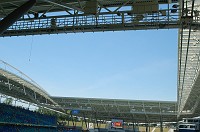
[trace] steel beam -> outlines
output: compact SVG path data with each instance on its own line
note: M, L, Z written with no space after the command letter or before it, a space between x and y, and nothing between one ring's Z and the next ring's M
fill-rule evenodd
M2 20L0 22L0 34L1 34L5 31L14 23L28 11L36 2L36 0L29 0L29 1L25 3L21 6L12 12Z

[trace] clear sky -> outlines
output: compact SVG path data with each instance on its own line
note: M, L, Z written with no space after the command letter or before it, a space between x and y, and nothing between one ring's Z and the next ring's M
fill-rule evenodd
M142 100L158 100L175 101L177 97L177 78L178 30L144 30L142 31L131 31L109 32L65 34L15 37L10 37L0 38L0 59L8 63L22 71L36 82L52 96L78 97L99 98L121 99Z

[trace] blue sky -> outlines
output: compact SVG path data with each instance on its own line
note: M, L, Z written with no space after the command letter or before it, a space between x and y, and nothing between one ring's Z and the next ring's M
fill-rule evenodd
M52 96L80 97L99 98L124 99L143 100L164 100L175 101L177 97L177 67L178 37L177 30L146 30L144 31L131 31L109 32L65 34L15 37L10 37L0 38L0 59L3 60L17 68L33 79L35 81Z

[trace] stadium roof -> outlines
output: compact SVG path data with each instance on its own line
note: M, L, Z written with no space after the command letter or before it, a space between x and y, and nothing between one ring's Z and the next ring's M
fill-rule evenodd
M175 122L177 119L177 102L173 101L151 101L133 100L111 99L89 98L85 98L65 97L53 97L51 98L66 110L70 110L71 111L74 116L84 117L101 120L122 119L125 121L143 122L153 122L168 121ZM78 113L74 114L73 113L73 111L79 111Z
M0 61L5 67L0 69L0 89L1 87L0 93L17 98L36 104L47 107L62 111L63 109L67 111L79 110L81 112L75 116L85 117L102 120L110 120L114 118L124 119L125 121L144 122L149 122L170 121L176 121L177 113L177 103L172 101L152 101L130 100L108 99L88 98L56 97L52 97L45 91L36 83L31 79L20 71L3 61ZM9 69L9 71L4 69ZM9 72L13 71L14 73Z
M0 68L0 89L1 87L0 93L11 96L13 97L22 99L26 101L40 105L57 105L50 97L48 93L44 90L36 83L26 75L22 73L22 72L5 62L0 60L0 63L4 65L6 67L4 68ZM12 73L4 69L8 69L13 71L17 73L16 74Z
M76 10L84 12L85 11L85 7L88 6L87 3L92 1L88 0L59 0L61 1L53 0L37 0L37 2L31 9L27 14L42 13L56 12L63 11ZM2 18L6 16L10 13L15 9L19 7L27 1L28 0L1 0L0 3L1 6L0 11L0 17ZM116 7L121 7L127 5L133 5L133 3L137 0L126 0L128 1L120 0L93 0L93 2L97 2L97 5L103 7L101 8ZM161 4L168 3L168 0L159 0L157 1ZM172 3L177 3L178 0L171 0ZM91 8L93 7L91 6L90 6ZM93 5L94 7L94 4Z

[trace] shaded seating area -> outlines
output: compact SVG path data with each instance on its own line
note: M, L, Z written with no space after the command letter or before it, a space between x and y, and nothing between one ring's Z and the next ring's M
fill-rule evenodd
M30 111L30 110L19 107L16 107L2 103L0 103L0 131L5 131L3 132L9 131L7 132L24 131L30 131L28 132L35 131L39 131L44 132L48 131L52 132L57 131L57 118L54 116L47 115L41 114L37 112Z

